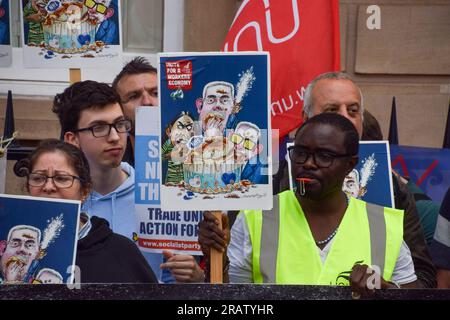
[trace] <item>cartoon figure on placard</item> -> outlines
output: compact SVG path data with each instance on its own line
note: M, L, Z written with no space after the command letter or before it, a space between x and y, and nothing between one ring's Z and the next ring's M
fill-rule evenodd
M242 108L242 101L256 78L253 73L253 66L239 75L239 80L235 91L235 86L231 83L223 81L213 81L206 84L203 88L202 98L196 99L196 104L202 135L194 135L187 144L189 152L183 164L184 186L189 190L200 193L214 194L221 193L227 193L247 187L246 183L252 184L249 180L241 183L243 169L248 160L258 154L262 149L258 148L245 154L245 146L236 148L234 143L229 140L229 135L226 131L235 127L238 113ZM248 165L246 176L257 182L258 170L254 171ZM239 133L244 135L243 131L248 129L249 123L243 123ZM244 144L248 148L251 143L248 138ZM259 133L258 126L251 128Z
M10 36L8 16L9 17L8 13L9 7L8 9L9 2L5 1L2 7L2 4L3 0L0 0L0 45L9 45L10 43L10 39L9 34Z
M165 182L166 185L177 185L183 181L183 163L187 155L188 149L186 145L190 138L194 137L194 122L189 113L183 111L177 118L168 125L165 131L166 136L165 141L162 146L162 159L167 160L168 166Z
M59 236L61 231L64 227L63 217L61 215L51 219L43 233L41 241L41 231L36 227L28 225L21 225L15 226L8 231L8 236L6 240L0 242L0 262L2 282L7 283L32 283L40 262L46 255L49 245L55 241Z
M29 0L23 8L23 13L24 19L27 23L27 28L26 39L25 43L30 46L38 46L44 42L44 35L43 24L46 19L47 15L46 7L47 3L45 0Z
M239 75L239 80L236 91L233 84L223 81L215 81L208 83L204 86L202 98L196 99L196 105L202 127L203 137L223 136L225 129L231 129L235 127L237 119L237 115L242 108L241 104L243 99L252 87L252 83L256 79L253 73L253 67Z
M263 151L263 145L258 142L261 136L261 132L258 126L253 123L243 121L238 123L234 132L230 130L230 140L234 143L236 152L244 154L246 163L241 174L241 180L248 180L252 183L256 184L263 183L267 183L267 175L263 171L268 165L263 165L258 155Z
M24 26L26 37L25 43L29 46L39 46L43 50L40 54L46 59L51 59L57 57L57 54L63 54L62 58L69 58L74 54L87 53L80 57L87 58L94 58L93 52L98 53L102 51L107 44L115 45L119 45L119 28L117 20L118 5L116 0L24 0L23 12L24 18Z
M112 18L117 10L117 7L115 7L115 2L111 0L85 0L84 4L88 9L88 21L92 24L98 26L95 35L95 41L101 41L105 44L110 44L114 45L119 44L119 31L118 27L116 23Z
M189 151L183 164L184 184L185 188L194 192L211 194L226 193L240 189L240 181L242 169L245 163L245 157L242 152L235 150L234 144L225 137L221 136L205 137L203 142L197 147Z
M57 271L53 269L47 268L42 268L38 273L36 277L33 281L33 284L62 284L64 281L62 275Z
M1 283L22 283L26 276L34 260L38 258L40 251L41 235L41 231L37 228L27 225L19 225L10 229L6 240L0 241L0 253Z
M199 114L203 135L204 137L223 136L228 119L233 110L234 104L234 87L232 83L221 81L214 81L205 85L203 91L203 97L196 100L196 106Z
M368 190L367 186L369 182L374 174L376 170L377 164L374 153L362 161L362 166L359 173L356 168L352 170L347 176L344 181L343 187L343 191L349 195L353 197L361 199L366 194Z
M343 191L345 192L349 195L355 198L360 198L360 182L359 173L357 169L353 169L346 177L344 181L343 187Z

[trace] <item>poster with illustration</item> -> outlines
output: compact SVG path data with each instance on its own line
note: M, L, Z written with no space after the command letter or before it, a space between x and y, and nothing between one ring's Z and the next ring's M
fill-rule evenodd
M344 181L343 187L343 191L349 195L367 202L376 204L387 207L394 207L394 200L391 169L390 149L388 141L360 141L359 146L359 164L349 173ZM287 156L290 180L290 186L292 190L296 185L292 178L291 171L291 163L289 157ZM293 146L295 143L288 143L287 147Z
M161 127L161 205L164 210L222 210L267 209L272 208L271 149L270 111L269 57L267 52L244 52L242 53L168 53L159 55L159 76Z
M7 284L56 284L67 283L74 271L77 240L80 202L74 201L20 196L0 195L0 283Z
M137 232L134 238L141 250L145 252L160 253L164 250L169 250L175 253L181 253L193 255L201 255L202 251L198 242L198 224L203 218L202 211L161 211L160 190L161 181L159 173L160 155L159 138L160 134L159 113L158 108L152 107L137 107L136 114L135 167L136 181L135 194L136 228ZM153 270L160 270L158 264Z
M0 67L9 67L12 62L12 50L11 42L10 19L10 9L9 0L0 0Z
M24 54L24 66L32 68L107 68L122 63L120 4L120 0L22 0L21 4L22 32L22 42Z

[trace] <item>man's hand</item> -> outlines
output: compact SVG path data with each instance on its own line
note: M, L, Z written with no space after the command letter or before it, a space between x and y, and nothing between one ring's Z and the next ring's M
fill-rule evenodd
M197 263L192 255L174 254L169 251L163 251L163 254L167 261L159 266L162 269L168 269L173 275L177 282L204 282L205 276L203 271Z
M227 215L222 213L222 229L219 228L219 221L214 217L213 213L209 211L204 211L204 218L199 224L199 230L198 241L202 249L204 255L209 257L210 249L214 248L219 251L224 252L229 242L230 238L230 233L228 223L228 219Z
M367 265L355 264L352 269L350 276L350 284L352 291L352 298L357 299L370 297L375 293L375 289L381 289L396 288L398 287L394 284L386 281L377 273Z

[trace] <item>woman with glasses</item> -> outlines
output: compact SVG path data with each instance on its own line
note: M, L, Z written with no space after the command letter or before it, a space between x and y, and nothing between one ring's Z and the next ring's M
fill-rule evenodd
M76 260L76 264L80 269L80 282L85 283L153 283L157 282L154 274L137 247L132 241L123 236L113 233L106 220L95 216L90 217L85 213L81 213ZM91 189L92 183L88 163L81 150L70 144L54 139L44 140L32 153L29 157L18 162L14 168L16 175L27 178L26 187L31 196L85 201Z

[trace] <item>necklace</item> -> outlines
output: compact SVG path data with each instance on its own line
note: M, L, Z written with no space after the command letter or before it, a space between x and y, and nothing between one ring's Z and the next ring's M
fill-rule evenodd
M317 241L315 241L317 245L322 245L327 243L333 239L333 238L336 234L338 230L338 226L325 240Z
M336 234L338 230L339 226L324 240L315 241L316 243L316 245L321 245L326 244L332 240ZM346 210L347 210L349 202L349 198L347 194L346 196Z

